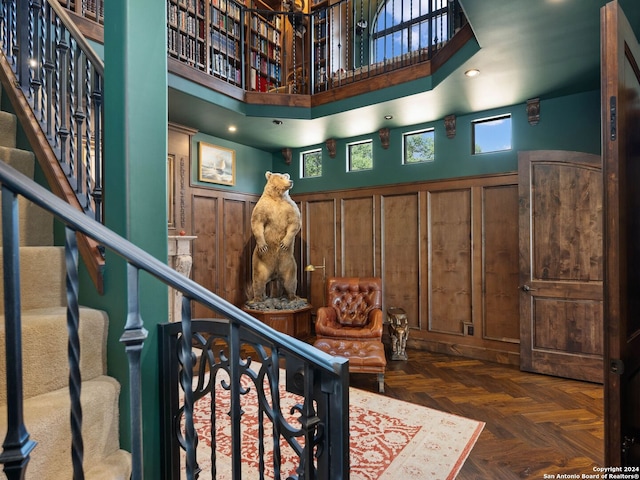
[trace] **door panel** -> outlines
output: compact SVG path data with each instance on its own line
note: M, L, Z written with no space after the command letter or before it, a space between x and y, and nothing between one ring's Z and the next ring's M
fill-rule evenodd
M640 204L640 103L640 70L638 66L640 50L636 37L617 2L611 2L601 9L601 25L602 103L605 232L604 241L604 264L605 268L604 311L606 326L604 333L605 357L605 464L610 465L640 466L640 410L638 406L640 399Z
M599 156L575 152L555 151L538 151L519 153L520 237L520 262L521 366L522 370L602 383L602 293L603 289L602 242L602 185L601 160Z

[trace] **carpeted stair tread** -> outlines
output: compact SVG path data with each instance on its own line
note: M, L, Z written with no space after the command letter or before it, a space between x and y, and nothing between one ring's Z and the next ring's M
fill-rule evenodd
M131 457L130 453L123 450L119 450L112 454L103 461L99 463L89 466L85 470L85 478L88 480L130 480L131 470Z
M35 157L33 152L10 147L7 147L0 144L0 159L9 165L30 178L32 178L34 174L35 162Z
M26 400L24 406L24 420L31 439L39 443L32 452L26 475L26 480L59 480L72 478L70 415L70 402L68 389L64 388ZM119 383L111 377L102 376L82 383L81 401L82 405L82 425L84 452L84 465L87 470L119 451L118 412ZM1 406L0 411L0 432L4 438L6 431L6 406ZM0 478L5 479L4 475L0 473ZM121 478L115 475L110 478ZM93 478L86 475L87 480Z
M23 363L23 393L25 399L68 386L68 338L66 312L66 307L53 307L23 312L22 321L23 343L22 347ZM83 382L106 374L106 349L108 318L105 312L80 306L79 334L80 338L80 366ZM5 355L0 355L0 405L6 405L6 366ZM4 316L0 316L0 345L4 345L5 337Z
M0 111L0 145L8 147L16 147L16 138L17 120L16 116L8 112Z
M44 246L53 244L53 216L30 201L19 195L18 202L19 242L21 246ZM4 245L1 233L3 229L1 221L0 224L0 246ZM2 203L0 196L0 208Z
M66 292L64 248L51 246L21 247L20 252L20 272L21 294L21 305L23 310L27 310L59 306L66 306ZM0 311L4 311L4 297L0 294ZM0 291L3 291L4 280L3 275L0 274ZM0 273L3 271L3 265L0 265ZM0 248L0 256L4 249Z

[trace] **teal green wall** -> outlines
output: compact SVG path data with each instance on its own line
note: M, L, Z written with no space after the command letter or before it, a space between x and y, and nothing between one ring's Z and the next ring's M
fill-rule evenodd
M167 98L166 3L153 0L124 0L119 2L105 2L104 50L105 68L104 94L106 147L105 152L105 225L163 262L167 262L167 186L166 171L168 106ZM168 292L166 286L145 274L141 274L139 279L140 313L148 334L142 353L142 397L144 438L143 453L145 479L154 480L160 478L160 464L158 457L160 447L157 324L168 321ZM108 374L116 378L122 386L120 401L120 428L122 448L131 451L128 361L124 346L119 340L126 326L128 293L126 264L121 258L107 250L104 278L104 295L100 296L95 293L83 268L81 298L83 304L105 310L109 316L108 355Z
M600 91L594 91L569 96L541 101L540 122L534 126L528 124L526 105L522 104L456 117L456 138L447 138L443 120L401 128L390 129L390 144L388 149L383 149L377 131L363 136L336 139L336 158L330 158L324 143L293 150L291 166L286 165L279 153L273 154L273 171L289 173L296 181L291 194L374 186L509 172L517 171L517 150L571 150L600 154ZM512 150L501 152L472 155L471 124L475 120L511 113L513 130ZM430 163L402 165L402 134L424 128L435 128L435 161ZM346 172L346 144L363 139L373 139L373 169L368 171ZM323 173L321 177L304 179L300 178L300 153L313 148L322 148L323 154L322 163Z
M192 154L191 163L191 181L193 185L218 188L245 193L250 193L257 194L262 193L265 182L265 172L272 169L272 157L271 153L244 145L232 142L208 135L199 133L193 136L191 150ZM198 181L198 149L200 141L201 142L233 150L235 151L236 165L236 181L234 186L219 185Z

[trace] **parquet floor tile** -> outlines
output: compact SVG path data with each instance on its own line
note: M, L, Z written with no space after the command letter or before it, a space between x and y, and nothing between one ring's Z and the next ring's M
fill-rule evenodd
M604 455L603 386L596 384L519 371L519 367L408 349L409 361L389 361L385 378L385 395L455 414L484 421L486 426L458 476L458 480L521 479L543 479L545 475L576 474L591 474L595 466L602 466ZM351 375L351 384L355 387L377 392L377 383L374 375Z

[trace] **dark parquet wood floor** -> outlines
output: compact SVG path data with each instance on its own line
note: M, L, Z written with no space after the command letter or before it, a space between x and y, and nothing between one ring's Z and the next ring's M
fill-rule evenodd
M407 349L409 361L389 361L385 378L385 395L410 402L485 422L486 426L458 476L457 480L518 479L543 479L547 475L572 474L593 474L593 467L604 465L603 389L600 385L523 372L517 367L470 359ZM377 392L377 385L375 375L351 375L351 386Z

